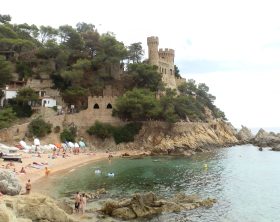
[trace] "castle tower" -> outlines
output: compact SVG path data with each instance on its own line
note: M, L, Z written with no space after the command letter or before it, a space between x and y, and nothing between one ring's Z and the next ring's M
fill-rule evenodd
M158 66L158 72L162 74L162 79L163 83L165 83L166 87L173 89L177 89L175 74L174 65L174 61L175 53L174 49L166 49L168 48L158 50L159 41L158 37L156 37L152 36L147 38L148 47L149 51L149 64Z
M159 66L159 56L158 49L159 41L158 37L151 36L153 37L148 37L147 40L149 55L149 64Z
M171 66L174 66L174 64L175 50L174 49L170 49L164 48L166 49L159 49L159 58L167 63Z

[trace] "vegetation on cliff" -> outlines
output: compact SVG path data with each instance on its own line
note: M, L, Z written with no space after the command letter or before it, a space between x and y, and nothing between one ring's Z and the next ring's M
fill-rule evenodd
M142 126L143 125L139 122L132 122L127 124L123 126L119 126L117 127L107 123L103 123L96 121L94 125L90 127L87 131L89 135L94 135L99 138L103 139L103 140L107 138L113 137L116 144L118 144L124 142L130 142L134 141L134 137L138 134Z
M28 126L29 134L29 136L33 136L38 137L40 138L45 136L50 133L51 133L52 125L52 124L46 122L41 118L37 118L33 120L32 120Z
M141 60L144 53L140 41L127 46L117 39L113 33L99 33L93 24L79 23L74 27L67 25L61 26L57 29L49 26L40 26L25 24L12 24L10 15L0 15L0 51L1 55L0 60L0 87L4 87L12 78L12 73L17 72L19 81L28 78L43 79L47 76L53 80L54 87L58 89L63 99L68 105L73 104L78 110L87 108L87 97L90 95L101 96L106 85L114 86L122 96L117 99L113 114L124 120L134 121L161 120L173 123L180 120L193 121L207 121L209 114L205 110L210 111L212 118L225 118L225 114L214 105L215 97L209 93L209 88L204 84L197 84L191 80L182 85L175 91L170 90L163 84L161 75L156 66L152 66ZM32 114L30 104L35 103L38 98L31 89L24 89L19 92L17 97L10 102L10 106L17 117L28 117ZM180 71L175 65L175 75L180 79Z

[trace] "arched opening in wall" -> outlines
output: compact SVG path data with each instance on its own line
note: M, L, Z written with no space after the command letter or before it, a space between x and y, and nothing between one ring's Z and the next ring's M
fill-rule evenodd
M107 105L107 109L112 109L112 105L110 103Z
M93 109L99 109L99 105L97 103L95 104L94 105Z
M173 70L171 68L170 70L170 74L172 75L173 74Z

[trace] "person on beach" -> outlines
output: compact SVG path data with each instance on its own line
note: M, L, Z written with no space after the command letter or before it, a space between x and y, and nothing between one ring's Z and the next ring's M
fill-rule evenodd
M48 176L50 172L50 168L49 170L48 167L45 167L45 175Z
M24 167L22 167L20 171L20 173L25 174L26 172Z
M26 190L26 194L30 194L31 189L31 185L30 178L26 184L26 188L25 186Z
M75 212L78 213L79 211L81 199L81 197L78 191L75 196L75 204L74 202Z
M85 213L86 203L87 205L87 200L85 194L86 193L83 193L80 199L80 211L83 215Z

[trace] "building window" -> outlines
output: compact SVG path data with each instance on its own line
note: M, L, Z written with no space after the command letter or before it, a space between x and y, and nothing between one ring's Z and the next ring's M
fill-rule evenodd
M99 105L96 103L93 108L95 109L99 109Z
M172 75L173 74L173 70L171 68L170 70L170 74Z
M112 109L112 105L110 103L107 105L107 109Z

